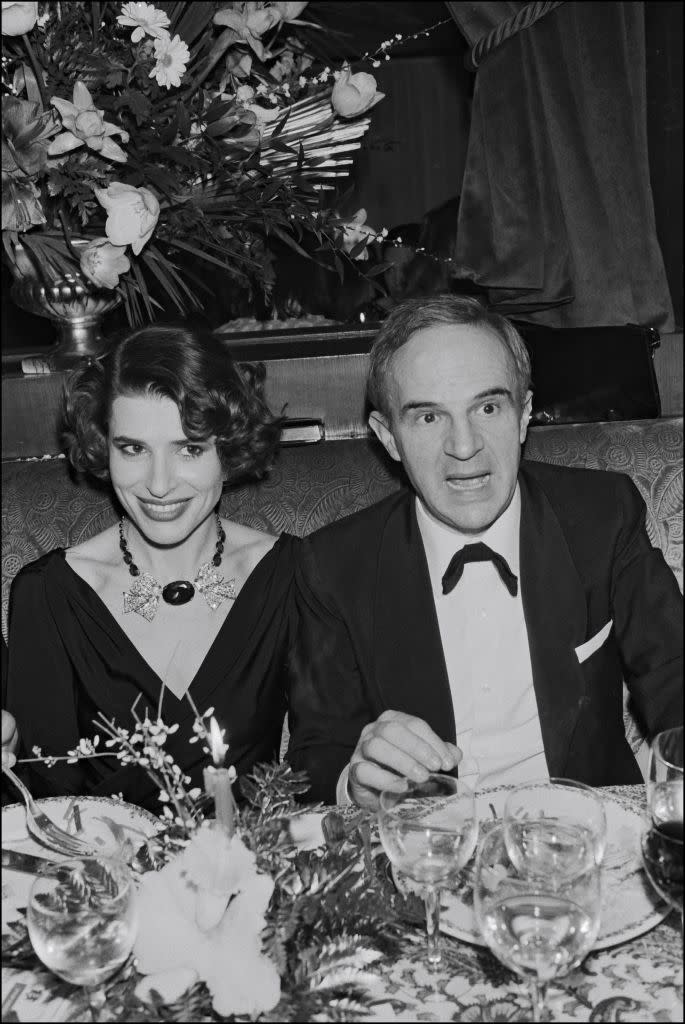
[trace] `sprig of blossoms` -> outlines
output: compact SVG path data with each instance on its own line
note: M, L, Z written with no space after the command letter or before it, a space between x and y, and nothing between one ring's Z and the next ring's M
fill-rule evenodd
M94 726L107 737L103 745L107 749L98 751L101 736L96 734L93 739L81 738L75 748L60 756L44 755L40 747L33 746L34 757L19 759L18 764L41 762L49 768L62 761L72 764L84 759L113 756L123 765L135 764L143 768L159 790L159 799L163 806L160 816L170 824L176 825L188 833L194 830L203 818L202 802L203 792L200 787L193 787L191 777L185 774L165 748L168 737L177 732L179 724L167 725L161 718L139 717L133 704L131 711L136 724L132 731L120 726L100 712L95 717ZM196 734L189 742L198 741L198 733L209 736L202 719L214 712L212 707L202 716L197 716L193 729Z

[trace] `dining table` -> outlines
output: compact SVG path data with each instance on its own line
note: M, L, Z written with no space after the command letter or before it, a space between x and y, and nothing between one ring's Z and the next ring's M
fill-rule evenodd
M420 927L407 925L399 954L374 963L370 984L374 1003L362 1017L340 1005L332 1006L330 1020L503 1022L532 1020L528 990L522 979L501 964L485 946L445 933L442 938L442 962L436 967L428 968L425 955L425 934ZM549 1019L556 1021L683 1021L683 948L679 916L662 905L649 929L593 950L573 972L550 983L548 990ZM89 1020L84 991L60 981L46 970L23 970L2 966L2 1021L40 1022ZM602 792L646 817L646 804L644 786L606 787ZM127 1020L120 1009L109 1000L103 1020ZM626 885L624 898L631 900L630 886Z

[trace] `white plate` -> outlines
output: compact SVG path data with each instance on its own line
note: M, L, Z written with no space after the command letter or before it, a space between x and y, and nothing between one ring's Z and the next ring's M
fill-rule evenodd
M602 793L607 820L607 841L603 874L601 924L594 950L601 950L631 939L651 929L668 915L670 908L658 898L642 868L640 848L640 837L647 823L628 801L612 793ZM441 931L456 938L478 945L486 945L477 927L470 890L465 899L455 892L444 891L442 895ZM500 786L477 794L479 821L486 822L493 819L492 808L496 813L498 818L502 816L506 795L513 786ZM400 878L399 888L405 890L410 887L407 878ZM466 879L473 870L473 859L464 871ZM397 883L397 875L393 870L393 876Z
M37 805L60 827L76 835L72 817L68 816L74 802L78 805L83 831L77 834L105 855L116 854L127 840L137 850L147 838L163 828L161 820L149 811L111 797L78 797L58 797L36 800ZM17 803L2 808L2 847L43 857L53 861L69 859L40 844L29 835L26 826L25 805ZM2 868L2 925L17 917L17 907L25 907L34 876L7 868Z

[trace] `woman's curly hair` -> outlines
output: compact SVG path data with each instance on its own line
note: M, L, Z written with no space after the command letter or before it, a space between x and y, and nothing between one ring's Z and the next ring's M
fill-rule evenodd
M262 477L272 466L277 450L283 418L273 416L263 398L264 368L262 363L237 365L225 345L210 333L186 326L173 324L148 326L128 334L117 342L99 359L71 373L65 385L62 413L62 441L71 464L80 472L86 472L101 480L109 479L108 426L113 400L122 395L147 395L172 399L177 406L184 432L189 439L199 441L214 436L222 467L230 483L247 476Z

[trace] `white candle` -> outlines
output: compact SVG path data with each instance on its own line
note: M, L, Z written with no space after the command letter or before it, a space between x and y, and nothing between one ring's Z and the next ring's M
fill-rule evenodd
M204 779L205 791L214 798L216 825L224 830L229 837L233 835L235 828L235 806L232 791L232 782L235 776L231 769L210 766L204 769Z
M224 768L223 763L228 747L223 738L223 733L214 717L210 721L210 735L211 753L215 764L204 769L203 775L205 790L214 799L216 824L230 837L235 833L235 804L232 792L232 784L236 776L234 767Z

